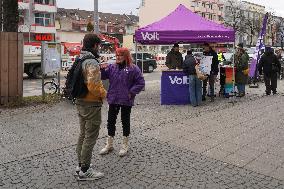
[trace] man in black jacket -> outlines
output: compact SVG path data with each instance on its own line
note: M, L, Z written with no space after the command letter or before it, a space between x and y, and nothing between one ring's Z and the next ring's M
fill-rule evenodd
M202 98L202 82L197 76L195 66L197 65L197 61L194 57L192 53L192 50L188 50L187 53L187 57L186 55L185 60L183 63L183 72L188 75L189 79L189 91L190 97L189 95L191 105L194 107L198 106L201 104Z
M209 77L203 81L203 91L202 100L204 101L206 100L207 88L207 83L209 79L210 94L209 92L211 98L210 98L212 103L214 100L215 95L214 90L214 84L217 76L219 72L219 62L217 53L214 51L208 43L205 43L204 46L204 50L203 55L206 56L211 56L213 57L211 67L211 71Z
M277 90L277 73L280 73L281 67L281 65L277 57L273 52L273 50L271 47L267 47L265 48L265 52L262 56L259 62L259 67L258 67L260 75L264 74L264 78L266 89L266 95L270 95L271 94L271 90L275 95L277 93L276 88Z

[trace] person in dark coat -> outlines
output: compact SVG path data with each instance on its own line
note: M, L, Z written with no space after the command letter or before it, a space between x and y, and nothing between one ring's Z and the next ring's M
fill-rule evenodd
M117 48L116 51L116 63L108 65L108 64L101 66L101 74L102 80L109 79L109 88L107 94L107 101L109 105L107 125L108 133L107 143L105 147L100 151L100 155L107 154L113 150L113 139L115 135L117 115L121 110L121 119L123 130L123 136L122 147L119 153L119 156L124 156L128 153L129 144L128 144L130 132L130 117L131 111L136 95L142 91L145 86L145 81L143 76L138 66L133 64L130 52L127 48Z
M197 76L195 66L197 65L197 61L194 57L191 50L187 51L187 54L183 63L183 72L187 75L189 76L189 86L190 102L193 107L199 106L201 104L202 98L202 82Z
M171 51L167 54L166 59L166 63L165 63L168 68L171 69L182 69L183 58L181 53L179 51L179 46L176 42L173 47Z
M215 95L214 88L215 81L217 76L219 72L219 62L217 53L216 53L208 43L205 43L204 46L204 50L203 55L206 56L211 56L213 57L211 67L211 71L209 77L203 81L203 91L202 100L204 101L206 100L207 90L207 83L209 79L210 92L209 95L211 98L211 102L215 101L214 100Z
M237 97L241 97L245 96L245 85L247 84L248 78L248 74L244 72L248 69L249 56L247 52L244 49L242 44L239 44L237 47L237 51L235 57L235 65L236 69L235 82L238 90L238 94Z
M272 48L271 47L267 47L265 48L265 52L262 56L259 62L259 67L258 67L260 76L261 75L264 74L264 78L266 89L266 95L270 95L271 94L271 90L275 95L277 92L277 73L280 73L281 67L281 65L278 58L277 57L273 52Z

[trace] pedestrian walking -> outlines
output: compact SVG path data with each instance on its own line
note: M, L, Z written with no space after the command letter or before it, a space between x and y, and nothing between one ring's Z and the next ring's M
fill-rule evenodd
M209 90L210 101L213 102L214 102L215 93L214 88L216 86L214 86L216 78L219 72L219 62L217 53L216 53L208 43L204 43L203 47L204 49L203 55L206 56L211 56L213 57L212 61L210 74L207 79L206 78L203 82L203 91L202 100L204 101L206 100L207 90L207 84L209 80L209 84L210 92Z
M194 107L198 106L201 104L202 98L202 81L197 77L196 68L197 64L197 60L194 57L191 50L188 50L186 55L185 60L183 63L183 71L189 78L189 91L190 97L189 95L191 105Z
M275 95L277 92L277 73L279 73L280 75L281 65L278 58L277 57L273 52L273 50L271 47L267 47L265 48L265 52L262 56L259 62L259 73L260 75L264 74L264 78L266 89L266 95L270 95L271 94L271 90Z
M166 66L170 69L182 69L183 58L181 53L179 51L179 44L175 43L173 47L169 53L167 54L166 59L166 63L165 61Z
M123 136L122 147L119 153L119 156L125 156L127 153L129 148L130 122L130 116L132 107L134 103L135 96L140 93L145 86L144 78L138 66L133 64L131 56L129 50L126 48L118 48L116 51L116 64L106 65L106 64L101 66L102 75L102 79L109 79L109 87L107 95L107 100L109 105L107 125L108 132L108 136L106 145L100 152L101 155L107 154L113 150L113 140L115 135L117 115L121 110L121 118L123 130Z
M243 45L241 42L237 47L237 51L235 55L235 66L236 68L235 81L238 91L237 97L241 97L245 96L245 85L247 84L248 78L248 66L249 56L248 54L243 47Z
M106 96L106 92L103 86L101 79L101 74L98 59L99 58L98 51L101 41L95 34L86 34L83 40L83 47L79 57L79 59L85 59L82 63L82 70L86 87L88 91L86 95L80 98L75 101L78 112L80 125L80 133L76 149L78 158L78 166L76 170L79 180L94 180L103 177L104 175L103 173L94 171L91 165L91 161L93 149L94 146L98 137L101 123L101 108L103 100Z

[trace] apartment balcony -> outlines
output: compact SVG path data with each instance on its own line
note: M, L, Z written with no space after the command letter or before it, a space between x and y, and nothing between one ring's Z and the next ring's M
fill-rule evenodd
M214 10L212 9L207 8L206 11L206 13L214 13Z
M18 6L19 10L25 10L29 9L29 1L27 0L18 0Z
M196 12L201 12L201 7L193 7L193 11Z
M34 24L31 26L31 32L34 33L50 33L48 34L52 33L56 33L56 29L55 25L46 26L42 26Z
M36 4L36 2L33 6L33 10L37 12L42 12L55 13L57 12L57 8L56 6L51 4L52 5L40 4Z
M218 16L222 16L223 18L224 14L223 11L218 11L217 14Z
M24 24L20 24L19 26L18 24L18 32L23 33L28 33L29 31L29 26Z
M216 4L217 3L219 5L224 5L224 2L220 0L217 0Z
M211 3L215 4L219 4L222 3L221 0L211 0Z
M194 7L194 11L197 12L201 12L205 13L207 11L205 7L201 6L202 7Z

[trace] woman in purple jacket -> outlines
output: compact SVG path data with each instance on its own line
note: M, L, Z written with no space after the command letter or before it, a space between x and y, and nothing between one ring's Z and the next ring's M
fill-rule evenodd
M122 147L119 153L119 156L123 156L127 154L129 146L128 145L128 139L130 132L130 117L131 109L134 104L134 100L136 95L144 88L145 84L144 78L140 70L137 66L132 63L132 59L129 50L126 48L118 48L116 51L116 64L106 65L102 65L101 68L102 80L109 79L109 88L107 94L107 99L109 106L107 125L108 133L107 144L100 152L101 155L107 154L113 150L113 139L115 135L116 125L115 127L117 116L121 109L121 118L123 129L123 140Z

